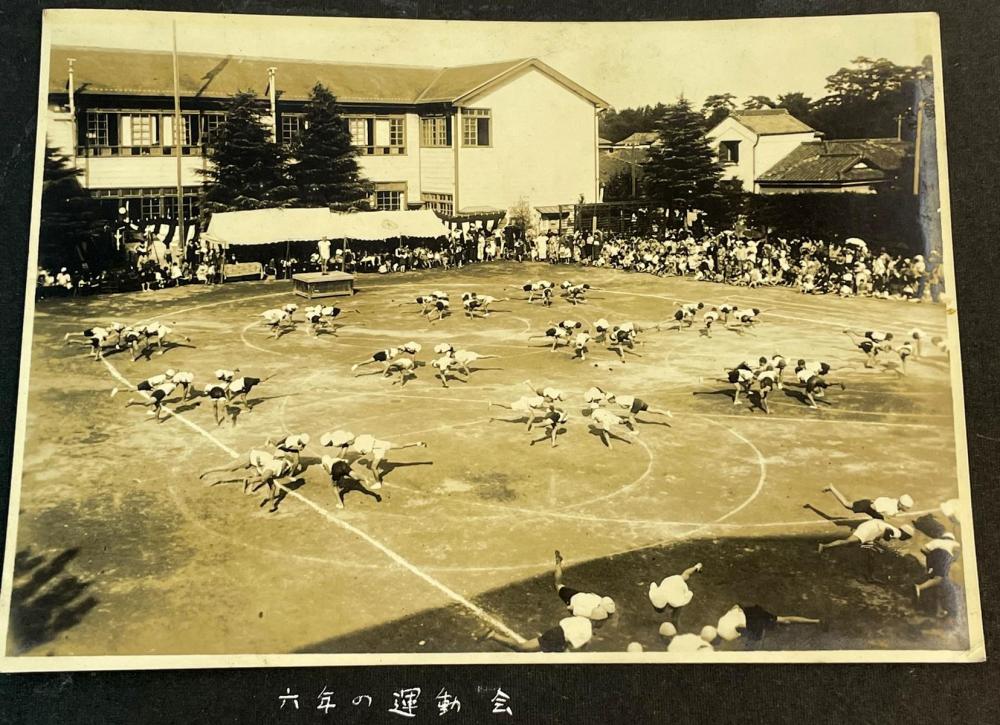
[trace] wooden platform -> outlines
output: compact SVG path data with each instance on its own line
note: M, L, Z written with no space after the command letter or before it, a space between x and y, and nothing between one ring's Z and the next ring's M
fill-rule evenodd
M301 273L293 275L293 282L294 292L299 295L311 299L318 297L339 296L350 296L354 294L353 284L355 275L337 271L330 271L324 274L318 272L312 273Z

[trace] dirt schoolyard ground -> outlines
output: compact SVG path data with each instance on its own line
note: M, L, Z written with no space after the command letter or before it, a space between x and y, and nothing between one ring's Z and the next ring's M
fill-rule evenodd
M749 289L580 267L498 263L455 270L359 277L357 296L331 302L359 310L336 335L308 336L304 327L270 340L258 314L296 299L288 282L242 283L80 299L44 300L36 308L8 655L247 654L310 652L472 652L498 649L471 636L487 620L529 638L554 625L566 612L551 587L553 549L567 557L566 584L615 597L620 612L597 631L588 649L622 651L631 640L662 651L658 615L645 597L649 584L700 561L705 569L690 581L696 597L679 618L680 631L699 631L737 602L824 620L780 629L757 646L775 649L963 649L967 643L964 616L940 620L929 602L916 602L911 585L922 578L921 535L882 554L844 547L818 556L815 543L843 536L858 520L826 520L847 514L822 487L833 482L852 499L909 493L923 512L958 494L948 359L928 344L906 372L865 369L844 328L945 333L943 307L894 301L805 296L784 288ZM556 319L665 322L678 302L723 303L765 309L753 334L650 331L624 365L600 344L581 363L565 347L551 353L538 335ZM199 390L219 367L270 380L251 393L252 412L218 428L206 397L173 406L179 415L157 422L140 407L124 407L132 393L109 394L122 378L134 384L167 368L192 371ZM771 395L772 414L734 404L722 368L774 354L829 362L847 389L831 388L819 411L806 408L795 384ZM308 464L272 514L237 483L208 487L198 474L286 432L311 434L302 462ZM428 447L391 452L382 502L350 493L344 511L319 463L319 434L340 428L398 443L425 441ZM192 341L135 363L122 351L96 363L62 336L102 322L170 322ZM411 340L424 346L417 359L429 362L439 341L496 358L480 361L470 376L443 387L428 365L403 386L369 368L350 369L375 351ZM641 414L638 437L606 449L583 415L583 391L594 385L673 411L673 419ZM518 414L488 406L528 394L524 380L565 390L569 417L555 449L516 421ZM525 303L519 285L534 279L588 281L594 288L588 303L574 308L559 298L551 308ZM434 289L450 291L454 315L429 325L411 298ZM465 319L458 297L466 290L506 298L487 319Z

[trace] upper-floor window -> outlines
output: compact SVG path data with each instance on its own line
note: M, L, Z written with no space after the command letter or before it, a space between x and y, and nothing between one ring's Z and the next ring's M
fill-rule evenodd
M388 123L389 146L405 146L405 119L401 118L389 118Z
M369 146L368 119L353 117L348 119L349 129L353 145L359 147L364 147Z
M739 164L739 141L721 141L719 147L719 159L722 164Z
M156 117L152 114L138 114L126 114L121 116L121 138L123 146L142 147L151 147L158 141Z
M79 124L78 145L77 155L100 156L139 156L172 154L176 143L173 112L165 111L87 109ZM206 124L221 122L222 114L208 114L184 110L181 114L181 129L180 148L183 155L201 154L198 144L206 141Z
M352 142L360 155L400 155L406 153L405 142L405 118L401 116L353 116L348 118L348 127L352 138Z
M308 127L304 114L298 113L282 113L280 124L280 140L283 145L291 145L298 140L303 130Z
M462 137L464 146L491 146L491 112L487 109L462 109Z
M190 114L182 114L182 131L181 146L191 146L196 134L197 116ZM162 129L163 146L167 147L171 147L175 145L174 124L174 115L165 115L161 117Z
M201 142L207 146L211 146L214 141L218 129L225 120L225 114L221 112L208 112L201 115Z
M101 146L106 146L110 145L110 120L111 114L100 112L92 112L87 114L87 126L86 137L88 145Z
M449 117L442 116L421 118L421 145L425 147L447 147L451 146L451 125Z

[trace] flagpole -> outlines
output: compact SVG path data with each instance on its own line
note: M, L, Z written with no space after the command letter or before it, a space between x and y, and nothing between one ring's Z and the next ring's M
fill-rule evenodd
M182 169L182 156L183 134L182 119L180 107L179 80L179 74L177 48L176 21L173 21L172 27L173 41L172 55L173 73L174 115L174 152L176 156L177 216L177 228L179 236L179 242L178 246L181 252L182 258L186 258L186 233L184 215Z

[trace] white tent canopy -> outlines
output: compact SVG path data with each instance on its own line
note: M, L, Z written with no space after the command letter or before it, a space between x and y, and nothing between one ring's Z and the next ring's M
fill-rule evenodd
M218 213L213 214L207 232L203 235L208 241L229 245L253 245L294 241L313 241L325 237L329 239L382 240L398 237L435 238L449 235L449 230L431 210L340 213L318 208L280 208Z

